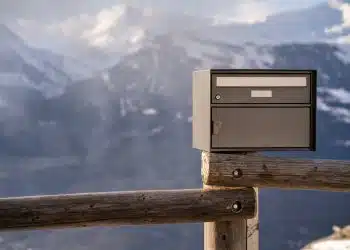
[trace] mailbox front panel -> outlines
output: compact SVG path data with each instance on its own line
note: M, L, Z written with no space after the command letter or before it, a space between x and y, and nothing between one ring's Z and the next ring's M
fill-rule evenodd
M312 143L310 138L311 120L310 113L311 111L309 107L254 107L212 107L212 128L211 145L213 149L238 148L247 149L258 148L310 148Z
M211 76L212 91L211 98L213 104L227 104L231 103L242 104L261 104L265 103L294 104L310 104L313 84L311 72L291 73L282 71L281 73L267 73L255 72L243 73L233 71L232 73L213 73Z

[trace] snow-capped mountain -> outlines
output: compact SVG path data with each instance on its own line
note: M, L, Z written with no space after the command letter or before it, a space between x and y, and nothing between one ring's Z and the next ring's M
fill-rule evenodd
M324 3L301 10L280 13L269 16L264 21L250 24L233 22L228 20L224 23L214 20L210 27L201 27L204 29L195 29L192 34L198 34L211 40L214 36L217 40L238 44L253 41L258 44L275 44L295 42L311 43L318 42L339 42L346 43L346 38L349 34L349 29L345 27L340 28L347 19L344 20L347 16L344 5L334 4L328 3Z
M178 41L173 42L174 36L155 37L152 45L146 46L134 54L124 58L116 65L99 76L69 85L62 95L48 99L38 98L27 104L27 123L23 123L18 130L6 127L7 120L2 123L8 133L1 136L1 150L5 155L2 160L5 177L1 183L1 195L10 195L67 192L126 190L154 188L186 188L200 186L200 153L191 148L191 102L191 74L194 69L202 67L204 62L218 67L241 65L252 68L317 68L320 73L319 85L318 140L318 153L293 154L300 156L330 158L347 158L349 150L345 142L349 136L349 108L346 97L349 92L348 82L350 65L340 56L342 52L337 47L324 44L293 44L274 46L261 46L252 44L229 46L220 42L200 41L198 48L208 47L207 54L202 50L194 50L198 53L189 54L186 47L181 47ZM261 191L261 239L262 249L297 249L313 237L324 234L331 222L341 224L344 219L349 219L345 202L349 196L345 194L298 192L290 192L275 190ZM30 246L42 249L49 246L54 249L62 249L68 246L74 248L88 243L90 249L118 244L123 249L137 249L145 245L150 248L160 247L158 237L165 244L176 247L172 242L181 241L183 250L201 247L202 232L200 225L189 225L176 226L170 225L148 229L144 228L116 229L92 229L62 232L34 233L27 241ZM326 200L331 204L333 212L328 214L330 207L322 203ZM280 225L289 225L284 230L280 230ZM127 239L138 237L138 242ZM39 239L35 236L46 234Z
M13 93L7 88L1 88L0 95L8 92L7 106L0 106L0 158L2 166L0 173L0 196L24 195L76 192L169 188L186 188L201 187L199 151L191 149L191 92L192 70L211 67L250 68L316 68L319 74L317 128L317 153L280 153L281 155L340 159L349 158L350 120L349 92L350 66L346 48L323 43L295 43L262 45L253 41L242 43L223 41L220 37L203 35L201 27L197 33L187 30L169 30L164 34L148 32L138 49L119 58L116 64L87 79L62 84L53 78L52 85L63 86L61 94L48 98L35 88L31 94L18 88ZM309 241L325 234L333 224L341 225L349 221L349 194L294 191L262 190L260 194L261 237L261 249L299 249ZM202 225L167 225L148 228L107 228L2 234L1 247L12 249L28 248L37 249L108 249L117 246L121 249L161 248L165 246L169 249L202 249ZM34 77L39 71L48 79L54 75L35 64L32 71L25 71L23 53L14 53L13 44L3 39L0 35L0 44L6 44L0 62L13 61L11 70L32 80L33 86L42 80ZM141 14L135 14L135 18L125 19L125 25L131 25ZM34 57L40 62L45 61L45 55ZM0 70L5 72L5 63L0 65ZM51 61L50 52L45 51ZM214 26L210 32L215 32Z
M73 82L73 80L90 76L92 70L82 62L66 57L55 54L49 51L32 48L23 40L4 25L0 25L0 84L1 88L12 88L19 87L35 89L43 93L44 95L49 96L60 94L64 87L65 86Z
M167 33L167 31L175 32L177 30L192 29L209 25L209 20L201 19L185 15L186 14L173 14L165 11L161 11L153 8L139 8L131 5L123 4L119 4L104 12L97 14L94 24L91 29L84 30L83 37L89 41L91 45L95 45L103 47L107 50L114 49L130 51L134 51L137 47L141 45L145 38L147 38L147 34L157 35ZM104 25L97 25L102 21L101 18L106 18Z

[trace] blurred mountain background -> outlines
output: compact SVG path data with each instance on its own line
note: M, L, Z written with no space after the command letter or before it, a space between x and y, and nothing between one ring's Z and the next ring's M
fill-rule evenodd
M20 1L23 8L13 9L13 16L3 11L12 9L11 3L0 7L1 20L0 31L0 190L1 197L26 195L147 189L200 188L200 152L191 148L191 80L193 70L209 68L282 68L287 69L310 68L318 70L317 153L274 153L282 156L337 159L350 159L350 46L350 4L345 1L326 2L310 0L308 5L293 6L273 12L278 3L271 0L269 5L259 2L229 7L232 1L223 1L221 7L209 0L203 1L201 10L193 1L188 1L186 11L168 1L155 1L119 3L93 13L96 4L91 3L83 14L71 13L77 4L86 7L79 1L53 11L55 4L48 5L37 19L31 17L29 11L36 8L37 0L30 5ZM300 249L310 241L331 233L333 224L344 225L350 222L350 195L345 193L333 193L310 191L285 191L274 189L263 189L260 194L260 241L262 250ZM203 249L203 233L202 224L140 227L75 229L0 233L0 249L48 249L52 250L71 249L196 249ZM67 14L62 20L46 20L47 16L58 19L56 13ZM100 7L110 1L101 1Z

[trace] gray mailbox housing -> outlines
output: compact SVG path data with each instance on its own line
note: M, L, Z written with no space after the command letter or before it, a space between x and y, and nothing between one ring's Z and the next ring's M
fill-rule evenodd
M316 150L316 82L317 72L313 70L256 70L216 69L202 70L193 72L193 147L208 152L262 151L277 150Z

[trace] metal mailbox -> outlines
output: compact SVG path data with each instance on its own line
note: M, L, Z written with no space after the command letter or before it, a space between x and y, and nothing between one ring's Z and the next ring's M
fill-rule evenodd
M287 150L316 150L316 82L317 74L316 70L258 70L214 69L194 71L193 76L193 147L204 151L217 152Z

